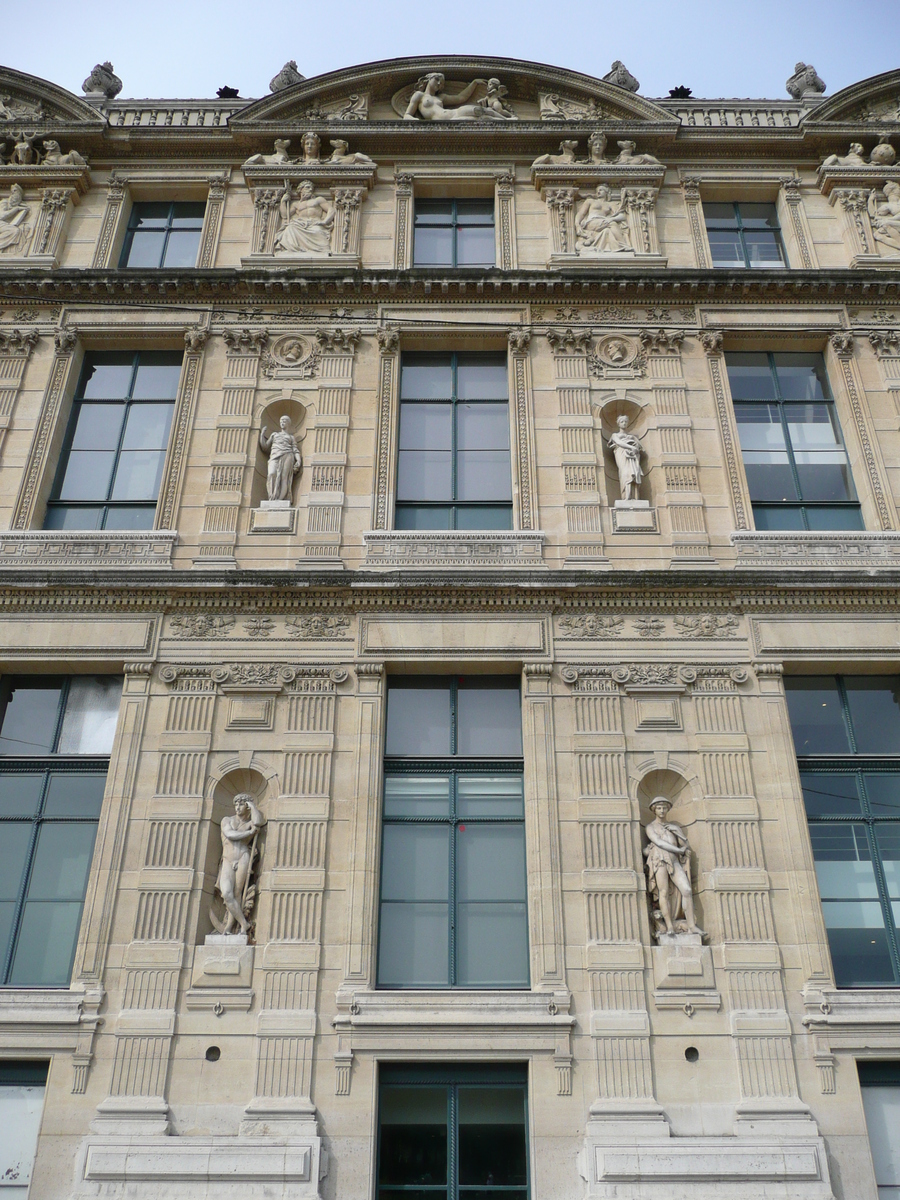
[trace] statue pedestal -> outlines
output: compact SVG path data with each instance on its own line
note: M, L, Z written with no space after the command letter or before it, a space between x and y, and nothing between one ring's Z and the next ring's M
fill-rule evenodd
M689 933L658 934L658 945L651 949L655 986L654 999L658 1008L711 1008L717 1010L720 1006L720 997L714 986L714 974L711 950L703 946L701 935Z
M218 1014L231 1009L248 1011L252 1003L251 983L254 954L254 947L248 944L248 936L243 933L231 934L207 934L203 946L195 946L190 988L186 993L186 1004L189 1009L212 1009Z
M613 527L615 532L658 532L656 513L648 501L638 500L617 500L613 508Z
M289 500L261 501L259 508L251 510L249 533L294 533L296 528L296 516L297 510L293 508Z

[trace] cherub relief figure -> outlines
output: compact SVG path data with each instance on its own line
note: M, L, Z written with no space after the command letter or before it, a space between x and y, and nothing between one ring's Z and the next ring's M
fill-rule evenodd
M633 253L627 215L621 202L617 205L610 201L610 188L605 184L599 184L593 195L586 198L575 214L576 249L581 253L606 254Z
M485 107L489 108L502 119L513 120L517 119L515 114L505 101L509 90L496 78L490 78L487 82L487 94L481 102Z
M331 246L331 233L334 222L334 206L322 196L315 195L313 183L309 180L303 180L296 195L292 191L290 182L286 181L279 207L281 225L275 239L274 254L329 254Z
M895 181L888 181L883 188L884 201L879 201L877 191L873 189L869 196L867 204L875 239L890 249L895 255L900 253L900 185Z
M432 72L418 80L403 119L433 121L485 120L513 120L517 119L503 104L501 95L496 92L492 99L499 101L499 106L485 101L467 103L480 85L488 89L488 81L476 78L460 92L456 94L444 93L445 75L439 72Z
M690 873L691 852L687 837L680 826L665 819L673 805L665 797L659 796L652 800L649 807L655 819L644 828L649 845L643 850L654 918L660 927L659 932L673 933L684 932L704 936L704 932L696 925Z

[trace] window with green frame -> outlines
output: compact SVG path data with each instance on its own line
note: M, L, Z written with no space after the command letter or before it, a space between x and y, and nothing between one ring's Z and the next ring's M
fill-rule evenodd
M526 1068L518 1065L453 1065L420 1066L381 1065L379 1081L377 1200L529 1200L527 1125Z
M521 718L519 682L511 677L405 677L389 680L383 808L378 986L388 988L527 988L529 984Z
M395 524L396 529L446 529L471 530L509 529L512 525L512 498L507 364L505 354L404 354L401 367L399 448Z
M27 1200L43 1110L45 1089L49 1063L45 1061L2 1059L0 1063L0 1131L0 1183L4 1200Z
M69 983L123 683L118 676L29 676L0 679L0 985L26 987L66 987Z
M496 261L493 200L416 200L415 205L413 266L464 266L493 267Z
M46 529L152 529L182 365L181 352L145 351L139 352L99 352L86 355L57 474L45 518Z
M900 752L900 676L798 676L784 680L819 887L837 986L900 986Z
M119 264L119 268L192 268L196 266L206 206L205 202L137 202L132 207Z
M788 266L775 204L768 203L748 203L744 202L712 203L705 202L703 206L706 227L714 267L748 269L756 268L779 269Z
M819 354L769 353L728 353L726 362L750 497L757 530L807 530L814 531L862 529L862 520L848 459L822 359Z
M857 1066L869 1140L878 1191L878 1200L900 1200L900 1061L857 1061Z

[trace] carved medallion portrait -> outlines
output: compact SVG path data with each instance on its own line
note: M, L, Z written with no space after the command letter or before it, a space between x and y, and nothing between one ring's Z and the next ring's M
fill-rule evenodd
M638 352L637 344L630 339L616 335L611 335L600 340L597 345L596 352L598 358L609 366L615 368L626 367L632 363Z
M265 353L262 360L263 374L267 377L285 377L305 379L315 378L319 357L319 348L309 337L291 333L277 338L272 344L270 350Z

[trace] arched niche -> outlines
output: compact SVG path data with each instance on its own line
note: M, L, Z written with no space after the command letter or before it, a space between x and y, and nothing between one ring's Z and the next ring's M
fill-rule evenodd
M654 819L648 806L655 797L662 796L673 805L673 820L680 824L691 822L690 807L693 800L693 793L690 783L682 774L670 767L650 769L640 780L637 787L637 796L640 806L641 820L645 823Z
M223 818L233 814L235 796L246 792L267 819L270 814L272 801L277 797L278 789L274 776L268 775L258 763L246 767L235 765L224 768L220 774L209 779L207 817L200 833L203 857L203 879L196 940L201 945L207 934L216 932L210 917L210 911L215 899L214 891L222 855L221 824ZM263 827L258 836L258 846L261 866L265 855L267 829ZM217 911L221 908L221 900L216 902Z
M608 438L616 432L619 417L626 416L629 422L627 432L633 433L641 440L643 449L641 464L644 475L641 485L641 499L653 502L651 494L649 449L646 438L650 420L648 407L627 393L623 395L613 395L592 404L593 411L599 419L602 444L602 455L606 494L611 504L620 497L619 478L614 456L608 445Z
M251 485L251 507L258 508L261 501L267 499L267 485L268 457L259 444L259 435L264 427L270 434L277 429L282 416L287 416L291 423L291 430L301 447L301 455L304 459L304 467L294 477L292 492L292 504L296 504L297 494L301 485L301 477L306 468L303 442L307 435L310 406L303 403L299 392L286 390L262 397L257 409L257 421L254 431L255 452L253 477Z

